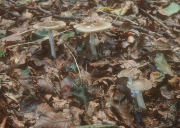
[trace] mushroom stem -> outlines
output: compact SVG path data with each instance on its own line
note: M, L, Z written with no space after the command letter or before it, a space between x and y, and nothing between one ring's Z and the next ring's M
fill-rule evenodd
M142 92L140 91L136 91L136 99L139 107L142 108L146 109L146 107L143 99Z
M51 30L46 30L48 31L49 41L50 46L51 50L51 54L54 59L56 58L56 55L54 45L54 41L53 37L52 32Z
M90 33L90 39L89 40L90 48L92 55L97 56L97 53L95 44L95 40L94 33Z

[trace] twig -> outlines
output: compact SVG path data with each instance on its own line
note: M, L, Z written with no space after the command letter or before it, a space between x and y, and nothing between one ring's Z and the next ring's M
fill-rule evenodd
M67 48L74 60L79 73L79 76L81 80L81 86L82 84L82 75L79 67L76 59L72 52L65 43L64 46L66 48Z
M99 11L101 12L108 15L118 18L123 19L123 20L131 22L133 24L137 25L139 24L129 19L119 15L118 16L116 15L107 13L103 11Z
M167 26L159 19L158 19L150 14L149 14L145 11L142 9L140 9L143 13L155 21L164 28L168 30L167 33L170 37L174 38L174 37L171 31L168 26Z
M21 35L26 33L29 32L36 30L37 29L29 29L31 30L27 30L20 33L17 35Z
M62 16L64 17L58 16L60 15L53 14L49 11L46 10L40 7L42 6L38 5L38 10L40 10L40 11L52 16L55 18L59 19L70 20L81 20L81 18L79 17L68 17Z
M143 32L146 33L151 34L155 34L159 36L164 36L160 34L152 31L150 30L148 30L142 27L136 25L132 25L131 24L132 28L138 29L138 30ZM121 27L121 25L117 23L112 23L113 26L117 27Z

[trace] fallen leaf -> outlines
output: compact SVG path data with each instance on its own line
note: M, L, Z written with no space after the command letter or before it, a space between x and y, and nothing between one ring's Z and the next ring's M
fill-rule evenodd
M152 81L153 85L153 87L156 87L158 85L156 84L162 82L165 77L165 75L164 74L157 71L158 72L152 72L150 75L150 80Z
M163 97L167 99L174 99L174 92L173 91L169 91L166 86L162 86L160 89L160 92Z
M154 58L155 64L158 70L165 74L168 74L172 76L173 74L173 72L166 60L166 59L163 54L164 53L157 53L155 59Z
M58 113L52 112L48 112L41 116L40 117L36 122L34 126L34 128L69 128L71 124L71 119L65 117L63 113L64 112L56 112Z
M180 5L174 2L171 2L165 9L164 7L164 11L169 15L167 16L170 16L178 12L179 12L180 8Z
M81 124L82 120L81 122L81 116L83 115L84 111L85 110L82 110L76 107L72 107L70 108L73 116L73 122L76 126Z
M86 112L89 117L93 116L97 111L100 106L98 105L100 104L93 101L90 101L88 104L87 111L88 112Z
M0 42L6 42L11 43L15 43L19 41L22 41L22 35L21 37L20 33L16 33L11 35L0 39Z

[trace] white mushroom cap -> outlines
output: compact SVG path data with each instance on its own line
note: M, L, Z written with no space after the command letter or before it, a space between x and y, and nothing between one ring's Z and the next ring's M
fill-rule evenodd
M62 21L51 21L47 22L41 22L34 25L33 26L34 29L43 29L54 30L58 30L64 28L66 25L66 23Z
M132 81L132 83L131 84L127 84L127 87L131 89L132 90L136 90L139 91L137 90L141 91L148 90L152 88L152 84L151 81L150 81L146 79L137 79L139 80Z
M93 22L88 23L80 24L75 25L74 27L77 31L87 33L91 33L103 31L111 28L112 27L111 23L110 23L103 21L96 21L98 22L95 22L91 23Z

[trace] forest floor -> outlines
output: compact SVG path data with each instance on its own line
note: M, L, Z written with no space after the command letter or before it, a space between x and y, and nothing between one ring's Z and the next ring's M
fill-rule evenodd
M122 0L28 0L0 0L0 128L176 128L180 127L180 2L177 0L131 0L126 1ZM83 31L79 30L79 25L83 25Z

